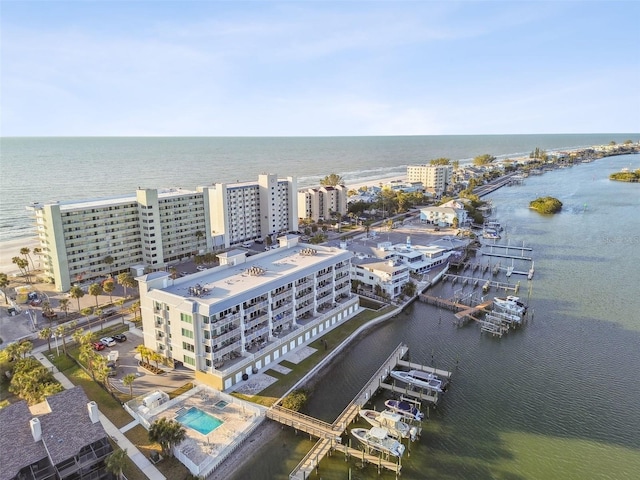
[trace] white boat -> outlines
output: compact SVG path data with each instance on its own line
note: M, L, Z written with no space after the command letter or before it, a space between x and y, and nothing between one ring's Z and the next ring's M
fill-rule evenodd
M398 413L407 419L421 421L424 419L424 415L416 406L411 403L405 401L389 399L385 401L385 406L394 412Z
M444 392L446 388L446 384L438 377L431 373L419 370L402 371L398 370L394 370L389 374L394 378L414 386L438 392Z
M358 414L374 427L386 428L390 436L398 439L401 438L409 438L413 441L416 437L419 430L415 427L412 427L403 421L403 416L399 413L388 410L380 412L373 410L361 409Z
M483 230L483 238L488 239L500 239L501 237L497 230L491 229L487 229Z
M369 447L380 452L389 454L397 457L401 457L405 451L405 446L397 440L390 437L386 429L378 427L374 427L370 429L360 428L352 428L351 432L360 442Z
M501 310L519 315L523 315L526 313L527 307L523 302L521 302L519 297L511 295L503 298L499 297L493 298L494 306Z

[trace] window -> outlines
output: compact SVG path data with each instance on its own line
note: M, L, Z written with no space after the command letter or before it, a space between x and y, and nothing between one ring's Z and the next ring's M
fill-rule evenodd
M195 350L194 345L188 343L183 341L182 344L183 349L192 352L196 351Z
M195 358L185 355L184 354L183 359L184 363L193 366L195 366Z
M193 319L192 316L184 313L181 313L180 315L181 317L181 321L191 324L193 323Z
M183 338L184 337L185 337L193 339L194 337L193 331L182 328L181 330Z

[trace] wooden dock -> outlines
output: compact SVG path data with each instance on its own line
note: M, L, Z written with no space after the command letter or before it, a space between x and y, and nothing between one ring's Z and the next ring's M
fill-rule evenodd
M450 380L451 372L436 369L402 360L408 353L408 347L401 343L385 361L331 425L315 418L276 406L267 411L267 417L320 439L302 460L289 476L290 480L306 480L319 466L320 461L327 455L331 455L333 451L343 452L345 456L345 461L350 457L361 459L363 463L367 462L378 466L378 471L385 469L395 472L397 477L401 471L401 460L394 461L381 455L376 455L341 444L341 437L349 425L357 418L359 411L376 393L380 389L387 389L427 401L437 402L438 397L419 391L411 390L408 386L402 388L385 383L391 371L398 365L435 373Z

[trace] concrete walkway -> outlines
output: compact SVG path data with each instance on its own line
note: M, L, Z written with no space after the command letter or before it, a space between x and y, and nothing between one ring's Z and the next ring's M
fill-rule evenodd
M137 448L113 423L100 412L100 422L107 433L121 448L126 450L127 454L131 459L145 475L148 478L152 480L166 480L166 478ZM54 376L66 390L75 386L51 363L41 351L33 353L33 356L46 368L53 372ZM130 424L123 428L129 427Z

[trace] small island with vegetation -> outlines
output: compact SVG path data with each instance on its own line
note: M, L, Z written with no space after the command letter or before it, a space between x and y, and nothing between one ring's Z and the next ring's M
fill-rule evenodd
M540 213L547 214L557 213L561 210L562 206L562 202L555 198L547 196L538 198L530 202L529 206Z
M640 169L634 171L630 171L625 168L620 172L614 173L609 176L610 180L626 182L631 182L635 183L640 182Z

